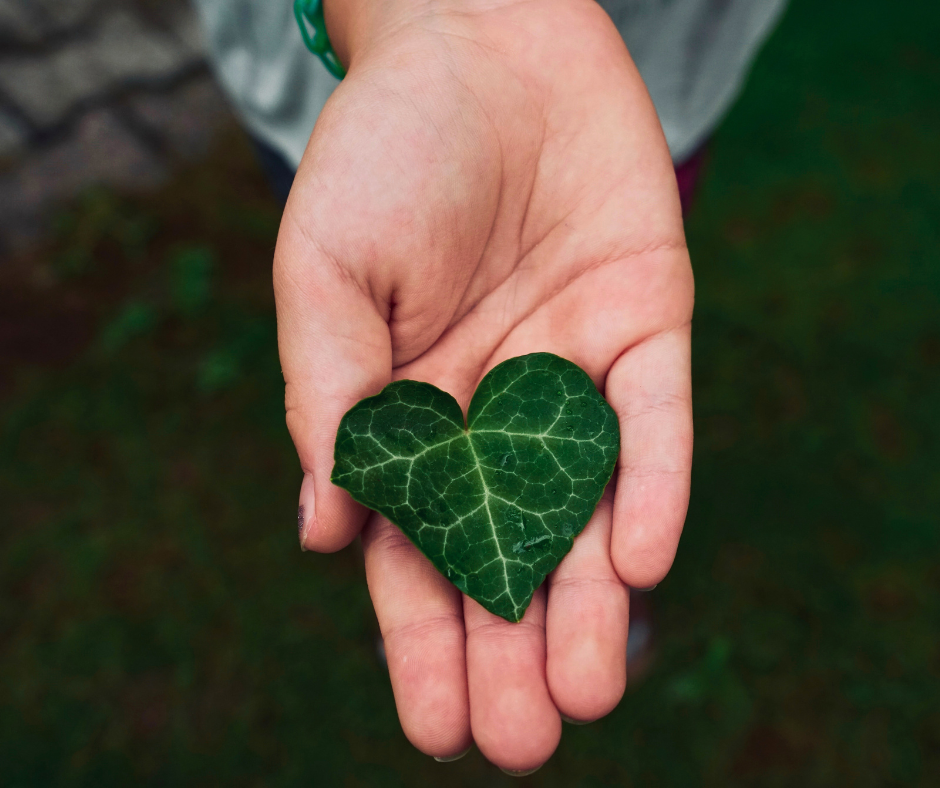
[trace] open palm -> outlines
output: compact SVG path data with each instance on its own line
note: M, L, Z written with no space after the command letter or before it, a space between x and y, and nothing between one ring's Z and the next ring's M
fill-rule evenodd
M504 769L525 771L548 759L560 738L561 715L586 722L610 712L624 692L629 588L654 586L665 575L673 559L687 506L692 443L689 344L693 286L672 165L654 109L616 29L593 1L560 0L556 3L495 2L481 13L422 11L383 20L366 46L351 51L350 73L323 110L297 175L279 234L275 265L280 350L287 391L288 424L304 469L302 543L308 549L333 552L362 532L368 582L384 640L402 727L415 746L436 757L454 756L475 740L486 757ZM484 373L507 358L537 351L553 352L584 368L617 412L622 432L621 458L613 482L573 549L537 592L522 622L511 625L460 594L393 525L365 510L329 481L338 421L351 406L399 377L427 381L454 395L464 410Z

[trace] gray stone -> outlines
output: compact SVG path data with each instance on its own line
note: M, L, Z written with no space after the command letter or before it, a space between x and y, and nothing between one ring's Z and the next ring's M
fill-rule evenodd
M50 126L58 122L78 103L91 100L110 89L137 80L154 80L167 79L193 62L194 56L171 35L159 31L146 29L140 21L125 11L117 10L103 19L90 38L73 42L49 56L0 62L0 86L34 122L41 126Z
M187 3L175 9L169 9L167 13L172 31L177 40L188 54L192 57L201 59L205 57L206 51L206 45L203 28L191 6Z
M90 20L97 9L103 5L102 0L26 0L43 16L47 32L56 32L74 27Z
M25 148L26 140L26 131L17 120L1 110L0 111L0 160L12 157L19 153Z
M107 75L98 68L93 57L92 47L86 42L78 42L45 58L37 57L0 63L0 85L6 93L33 122L40 126L50 126L61 120L72 106L84 98L104 89L107 84Z
M174 154L185 160L193 160L205 154L214 138L222 129L236 126L236 121L224 97L213 79L207 76L191 81L169 94L153 95L140 93L129 101L130 108L145 125L156 132L166 143Z
M22 0L0 0L0 35L4 40L28 43L34 43L40 40L44 33L41 16L36 13L36 9L30 6Z
M165 165L144 146L107 110L98 110L83 116L72 136L58 145L25 158L19 166L0 177L0 233L4 246L17 248L27 245L43 232L45 220L56 205L73 197L82 190L96 184L103 184L131 191L141 191L154 188L165 180L167 173Z
M127 191L151 190L163 183L175 161L195 159L204 154L220 131L237 123L211 77L191 69L204 62L204 43L196 14L184 0L0 0L0 41L24 45L0 51L0 88L10 112L0 111L0 250L27 247L43 236L58 206L71 200L88 187L99 184ZM29 129L53 130L55 140L34 148ZM166 144L171 156L162 156L143 140L154 142L145 130Z
M95 37L95 57L113 82L144 77L152 78L170 75L193 62L196 58L184 48L176 38L162 31L145 27L139 19L124 11L115 11L103 20Z
M5 40L34 42L42 36L42 28L35 16L17 0L0 0L0 35Z

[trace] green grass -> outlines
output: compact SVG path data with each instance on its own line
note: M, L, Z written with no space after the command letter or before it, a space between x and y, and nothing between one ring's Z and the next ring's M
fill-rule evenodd
M760 57L743 97L713 140L703 185L688 228L698 288L694 349L697 440L692 507L674 571L654 594L660 654L653 673L603 722L567 730L553 761L521 784L548 786L930 786L940 784L940 306L940 13L934 5L797 1ZM473 786L514 785L475 753L455 764L440 765L412 749L399 730L386 671L376 658L374 622L355 547L333 556L301 555L293 528L299 470L285 429L269 272L278 216L243 144L235 142L152 200L131 200L93 192L64 215L57 242L25 263L19 289L0 282L0 306L27 328L7 343L0 385L0 777L2 785Z

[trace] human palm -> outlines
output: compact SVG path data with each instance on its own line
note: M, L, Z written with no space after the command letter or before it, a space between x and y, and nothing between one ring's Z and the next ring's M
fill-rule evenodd
M348 544L361 530L367 577L385 644L390 674L403 729L418 749L441 758L458 754L474 740L489 760L510 771L534 768L548 758L560 739L560 714L579 721L595 720L615 707L624 689L629 587L649 587L668 572L685 516L691 453L689 342L693 287L673 169L655 111L617 31L594 2L561 0L556 3L491 3L485 12L440 12L428 5L397 17L387 11L373 26L367 43L351 48L349 73L321 114L296 178L279 233L275 264L279 335L289 426L303 466L301 543L308 549L331 552ZM622 427L621 459L613 482L575 546L536 594L522 622L511 625L460 594L393 525L364 509L330 482L334 438L340 418L354 403L400 377L427 381L453 394L465 409L482 375L507 358L537 351L553 352L584 367L617 412Z

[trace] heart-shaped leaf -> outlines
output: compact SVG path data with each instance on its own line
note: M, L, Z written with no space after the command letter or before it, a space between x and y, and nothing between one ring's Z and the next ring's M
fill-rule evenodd
M450 581L493 613L511 621L520 621L537 587L566 554L592 514L614 469L619 450L619 425L615 414L584 371L569 361L545 352L510 359L493 368L482 380L470 402L467 427L456 399L430 384L406 380L390 383L383 391L356 404L341 420L336 440L332 481L350 492L354 498L394 522Z

